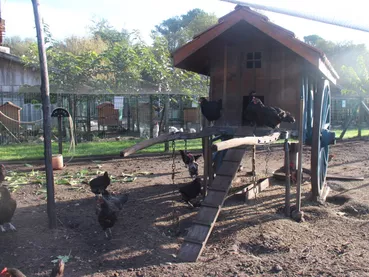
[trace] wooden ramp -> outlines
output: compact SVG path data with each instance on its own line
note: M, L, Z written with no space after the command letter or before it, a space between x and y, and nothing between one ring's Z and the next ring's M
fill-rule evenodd
M196 217L193 221L193 224L190 228L179 251L178 257L181 261L188 262L195 262L201 254L214 226L230 187L245 153L247 145L235 148L229 149L223 159L222 164L216 174L216 176L210 188L208 188L208 193L203 202Z

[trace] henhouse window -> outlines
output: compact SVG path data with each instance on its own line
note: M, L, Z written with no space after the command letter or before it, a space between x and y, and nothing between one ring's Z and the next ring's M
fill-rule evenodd
M261 68L261 56L262 58L261 52L249 52L251 53L247 53L247 57L246 66L248 68Z

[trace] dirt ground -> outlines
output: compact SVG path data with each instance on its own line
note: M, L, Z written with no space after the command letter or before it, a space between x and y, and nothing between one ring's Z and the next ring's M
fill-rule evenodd
M71 254L64 273L66 277L97 276L369 276L368 262L369 258L369 142L351 140L332 146L330 151L335 155L330 164L329 173L353 176L365 176L364 181L327 181L331 189L327 204L319 205L309 202L307 198L310 187L308 177L303 187L303 209L306 221L298 224L277 211L284 203L284 184L275 180L269 188L258 195L257 199L245 204L242 197L236 195L227 199L199 262L195 263L177 263L176 255L191 220L196 215L197 209L191 209L181 201L177 189L178 184L190 181L188 172L177 154L175 184L171 180L172 161L170 156L149 157L145 156L101 161L72 161L63 170L55 171L58 228L52 231L48 227L45 192L37 183L21 185L12 194L19 204L12 221L19 231L0 234L0 267L17 267L28 276L48 276L55 256ZM107 240L97 221L95 213L94 197L85 181L106 170L115 177L110 189L118 193L129 193L129 199L120 215L119 220L113 228L113 240ZM283 165L283 147L277 146L268 151L262 146L257 152L257 171L263 173L267 167L269 173ZM38 175L43 169L43 165L5 164L13 179L19 174ZM246 172L251 170L250 152L247 152L243 160L244 169L235 179L235 186L247 182ZM310 168L310 151L307 147L304 152L304 167ZM125 174L137 174L135 181ZM174 215L179 215L179 226ZM203 164L200 158L200 169ZM13 182L9 179L5 184Z

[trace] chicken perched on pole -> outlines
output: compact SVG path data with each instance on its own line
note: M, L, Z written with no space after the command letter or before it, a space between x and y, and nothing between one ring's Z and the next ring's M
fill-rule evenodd
M289 112L285 111L278 107L273 107L265 106L259 98L255 97L255 92L252 91L249 95L253 97L246 109L246 115L251 124L256 126L254 127L260 126L266 126L272 128L272 129L279 128L281 122L294 123L295 119Z

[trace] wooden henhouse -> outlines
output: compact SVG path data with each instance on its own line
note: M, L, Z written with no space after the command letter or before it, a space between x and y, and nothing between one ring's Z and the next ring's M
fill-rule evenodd
M141 142L121 152L121 156L125 157L133 153L157 143L173 140L202 138L203 144L204 173L202 178L203 194L203 201L184 239L177 256L180 261L195 262L202 252L213 228L244 156L251 149L247 147L252 145L252 171L255 175L256 145L272 143L280 137L280 131L266 136L254 136L253 128L240 126L246 125L245 110L250 101L250 92L254 91L266 106L277 106L290 112L297 119L293 125L286 123L285 129L298 129L298 177L297 188L301 188L303 143L310 145L312 201L324 199L329 191L326 181L330 145L335 143L335 133L331 131L331 98L330 85L335 85L339 77L324 54L317 49L297 39L293 33L269 21L268 18L244 6L236 6L235 10L219 19L218 24L214 25L174 52L173 59L176 67L202 74L210 77L209 99L214 100L222 99L223 105L221 118L217 120L215 126L204 127L202 131L194 134L176 133ZM254 186L244 192L248 196L265 185L257 185L255 180ZM297 193L299 200L296 199L297 219L300 215L301 193ZM289 203L286 214L291 215Z
M119 126L120 121L119 120L119 113L118 109L114 109L114 104L110 102L106 102L101 104L96 107L98 111L98 123L99 127L102 126Z
M326 57L321 51L297 39L293 33L269 21L267 17L256 12L245 6L236 6L235 10L219 19L218 23L195 37L190 42L173 52L174 66L180 68L210 76L209 99L214 100L223 99L223 115L216 125L229 126L240 126L244 124L244 114L245 108L249 101L249 94L253 89L257 95L267 106L277 106L290 112L296 117L296 122L293 126L287 125L293 129L297 129L300 115L299 104L303 78L309 76L309 82L313 85L323 78L328 79L331 83L336 84L338 76Z
M11 102L5 102L4 104L0 106L0 120L1 124L0 128L5 127L13 133L19 133L20 129L20 115L21 107L18 106Z

